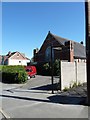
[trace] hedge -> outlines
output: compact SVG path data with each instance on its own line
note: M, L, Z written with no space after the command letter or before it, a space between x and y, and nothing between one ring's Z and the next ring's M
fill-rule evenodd
M24 68L24 66L6 66L6 65L2 67L2 82L13 83L25 83L27 80L27 74Z

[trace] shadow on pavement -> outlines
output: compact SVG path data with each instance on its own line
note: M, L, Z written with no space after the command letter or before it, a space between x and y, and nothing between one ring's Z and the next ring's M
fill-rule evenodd
M67 96L58 95L54 95L47 98L51 101L51 102L63 104L70 104L79 105L77 104L81 105L85 105L86 103L86 97L81 97Z
M23 97L16 96L6 95L0 95L2 97L12 98L16 99L25 100L33 101L42 102L57 103L62 104L70 104L74 105L72 104L77 105L85 105L86 101L86 97L75 97L67 96L55 95L48 97L48 100L35 98Z
M57 87L58 89L57 85L59 84L56 83L52 86L51 84L42 86L31 88L29 89L34 90L48 90L46 91L51 90L53 89L54 90L58 90Z
M33 98L25 97L14 96L8 95L0 95L2 97L12 98L16 99L25 100L35 101L40 102L52 102L48 100Z

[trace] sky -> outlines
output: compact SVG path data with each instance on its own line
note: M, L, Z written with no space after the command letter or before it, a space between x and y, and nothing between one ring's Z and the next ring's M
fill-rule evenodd
M6 55L9 51L13 52L18 51L22 53L25 53L26 57L30 58L30 60L33 56L33 49L37 48L41 49L40 48L44 41L48 33L48 31L61 37L76 41L76 42L80 42L83 41L85 45L85 13L84 2L3 2L2 5L2 53L0 54Z

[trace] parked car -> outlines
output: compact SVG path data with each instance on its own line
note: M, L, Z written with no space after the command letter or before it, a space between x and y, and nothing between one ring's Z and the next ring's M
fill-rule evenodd
M31 79L31 77L35 77L35 76L37 73L36 67L34 66L25 66L25 69L28 75L28 80L30 76Z

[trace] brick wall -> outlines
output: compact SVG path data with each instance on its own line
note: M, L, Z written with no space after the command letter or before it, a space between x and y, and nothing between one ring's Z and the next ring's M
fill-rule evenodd
M56 40L49 34L46 38L40 49L36 54L34 49L34 62L42 62L43 61L44 63L45 59L45 52L48 47L52 45L54 47L52 48L58 47L62 47L62 50L61 51L57 50L54 50L54 61L55 59L68 60L69 62L73 62L74 60L73 55L74 55L73 51L74 52L72 48L71 47L72 42L70 41L69 40L67 44L66 42L66 47L65 48Z

